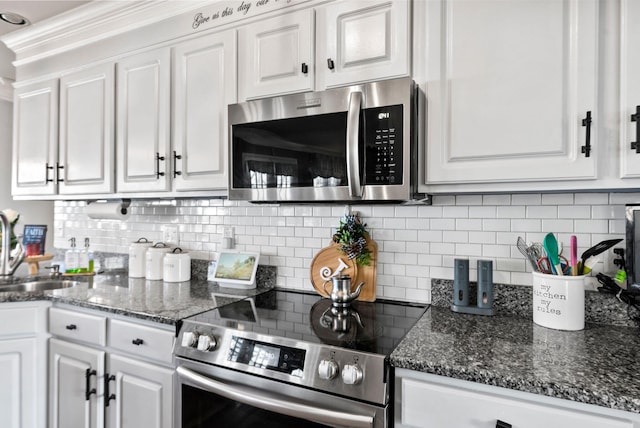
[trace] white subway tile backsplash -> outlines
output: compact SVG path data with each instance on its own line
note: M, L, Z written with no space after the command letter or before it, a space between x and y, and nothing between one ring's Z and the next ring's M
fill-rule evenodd
M558 218L558 207L556 206L540 205L542 206L533 206L527 207L526 214L526 218L545 219L549 218L553 219Z
M542 195L538 194L513 194L512 197L512 205L527 205L525 206L534 205L540 205L542 201Z
M624 205L628 203L640 203L640 193L555 193L551 194L518 194L435 196L431 206L379 205L352 205L351 209L358 212L378 246L377 292L380 297L425 302L429 302L431 278L453 279L453 259L470 258L471 278L477 278L476 264L478 259L488 259L494 262L494 281L527 286L531 285L531 268L514 245L519 235L528 242L540 242L546 233L554 232L566 247L572 234L578 237L579 253L605 239L625 238ZM125 222L89 219L84 213L86 203L81 201L55 202L55 217L51 234L55 248L69 248L68 239L90 237L93 250L120 253L127 253L129 244L142 236L155 241L162 239L162 225L177 224L181 233L181 246L191 252L193 258L212 259L221 248L223 225L235 226L236 246L239 251L258 251L262 254L261 263L278 266L277 286L295 289L310 289L309 266L319 250L331 244L332 236L345 212L347 205L255 205L217 199L189 199L181 200L132 201L130 219Z
M553 194L543 194L540 202L544 205L572 205L574 202L573 194L568 193Z
M592 205L609 204L609 193L576 193L574 196L574 201L576 205Z
M511 195L505 194L502 194L498 195L484 195L483 198L483 205L510 205L511 203Z
M558 218L565 219L586 219L591 218L591 211L589 206L575 205L569 206L558 206Z

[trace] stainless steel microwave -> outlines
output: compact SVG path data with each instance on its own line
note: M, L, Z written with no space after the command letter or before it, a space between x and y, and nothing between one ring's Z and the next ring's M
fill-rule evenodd
M410 78L401 78L321 91L288 95L239 103L228 106L230 148L229 199L262 202L346 201L350 202L403 201L421 198L417 193L417 149L416 145L417 113L417 87Z

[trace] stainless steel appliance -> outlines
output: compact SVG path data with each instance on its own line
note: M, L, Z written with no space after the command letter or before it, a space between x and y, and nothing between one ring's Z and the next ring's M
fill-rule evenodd
M417 193L417 87L409 77L332 89L250 101L228 106L230 150L229 198L233 200L247 200L256 202L289 201L399 201L425 198Z
M390 388L394 380L387 358L406 333L423 314L426 306L386 301L366 302L357 301L345 308L337 307L329 300L318 295L291 291L273 290L255 297L226 305L186 319L180 327L175 349L178 376L177 393L176 426L180 428L229 427L350 427L384 428L390 425Z
M640 205L626 205L626 248L625 253L627 276L627 289L632 292L640 294Z

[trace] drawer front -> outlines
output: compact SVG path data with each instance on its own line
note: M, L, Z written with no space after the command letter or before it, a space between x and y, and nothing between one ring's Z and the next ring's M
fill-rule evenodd
M596 414L598 408L594 405L594 413L517 399L513 399L503 396L455 388L408 379L401 379L401 404L400 421L396 420L396 427L410 428L455 427L493 428L499 426L499 421L518 428L564 428L569 427L592 428L634 428L632 421Z
M110 321L109 338L109 345L114 348L124 351L132 355L144 357L168 363L173 362L173 347L175 336L173 332L163 330L156 328L124 321L111 319Z
M0 336L26 335L30 335L45 331L46 325L44 321L45 307L23 306L18 304L9 303L0 305Z
M106 317L76 312L58 308L51 308L49 312L49 327L51 335L72 339L102 346L106 346Z

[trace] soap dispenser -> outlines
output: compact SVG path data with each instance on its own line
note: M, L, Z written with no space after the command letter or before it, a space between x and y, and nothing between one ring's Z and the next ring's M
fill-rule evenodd
M76 247L76 239L73 237L69 239L71 248L65 252L65 273L79 273L79 253Z
M84 241L85 250L87 257L87 270L85 270L89 273L93 273L94 271L94 254L90 249L90 238L86 237Z

